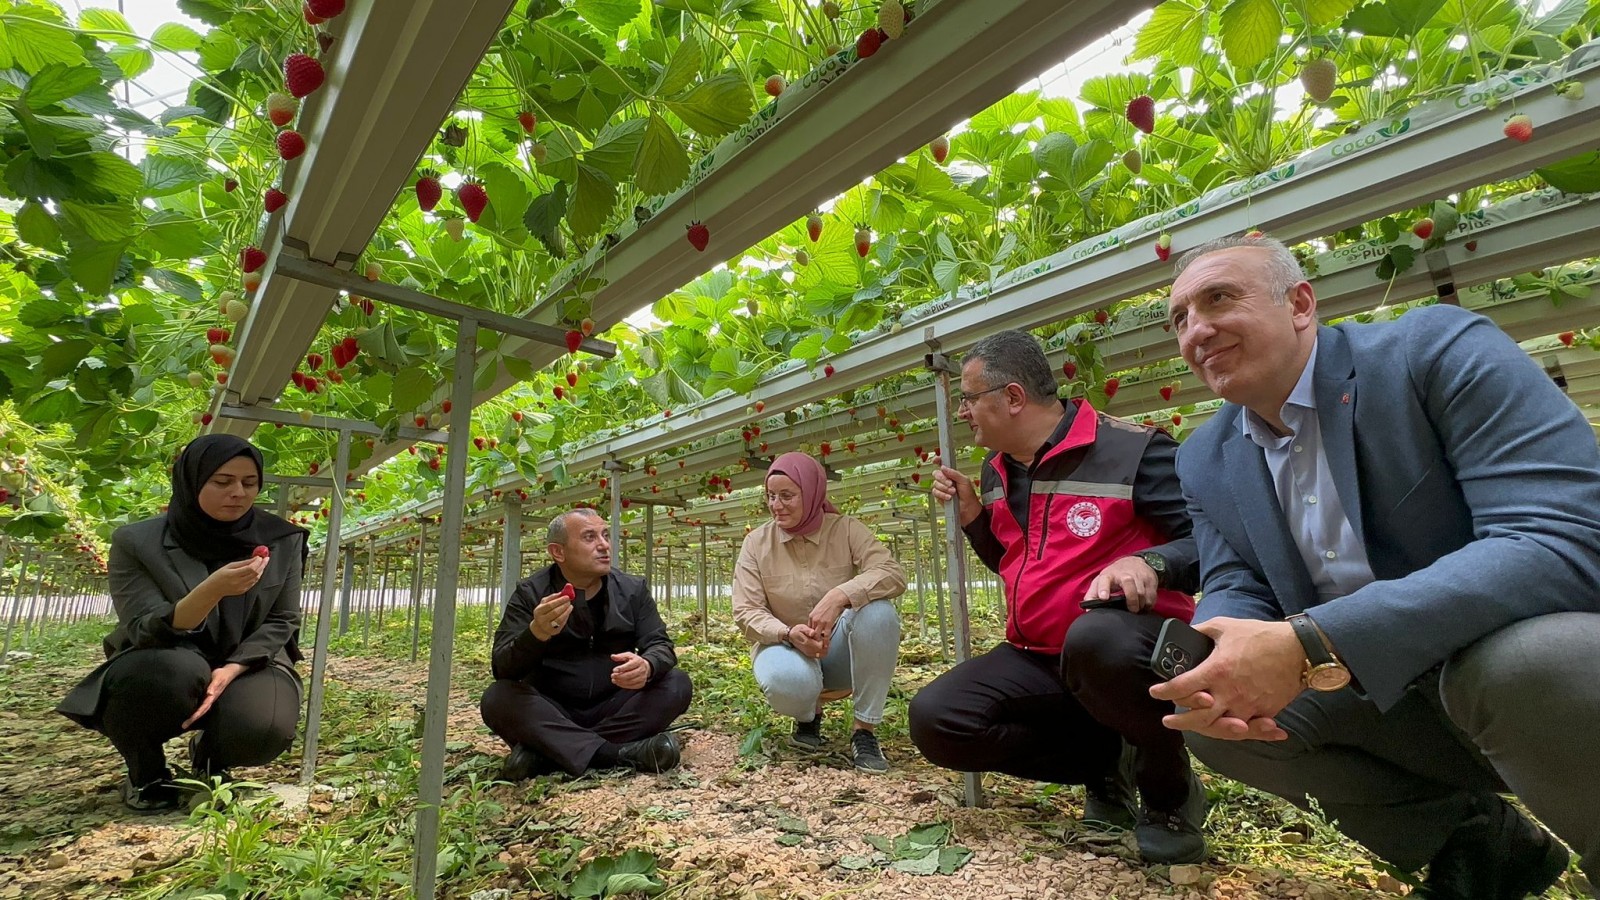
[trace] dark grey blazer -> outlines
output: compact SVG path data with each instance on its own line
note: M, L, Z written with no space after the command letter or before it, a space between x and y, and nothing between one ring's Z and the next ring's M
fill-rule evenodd
M191 635L170 625L174 605L208 577L206 566L180 549L167 529L164 515L119 527L113 534L108 562L110 590L119 625L103 642L107 659L70 692L56 710L83 724L91 724L98 715L105 669L117 655L131 649L193 646ZM244 640L226 661L256 668L271 664L293 672L293 664L302 658L296 642L300 623L300 589L304 554L303 535L292 534L270 545L271 559L259 582L246 594L248 609Z
M1384 710L1398 701L1417 678L1481 638L1519 620L1562 611L1600 612L1600 455L1595 434L1580 412L1532 359L1489 319L1451 305L1410 310L1393 323L1321 326L1313 386L1326 459L1357 537L1363 542L1377 581L1349 595L1320 605L1309 574L1295 546L1261 450L1240 432L1241 407L1228 403L1182 445L1177 463L1200 555L1203 596L1194 621L1223 616L1275 621L1310 609L1370 698Z

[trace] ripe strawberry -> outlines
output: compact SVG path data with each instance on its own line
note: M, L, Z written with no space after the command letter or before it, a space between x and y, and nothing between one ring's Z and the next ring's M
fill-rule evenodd
M453 404L448 398L441 403L441 410L444 414L448 414L452 411Z
M1155 247L1156 254L1160 260L1165 261L1169 259L1171 251L1171 238L1170 234L1163 232L1158 238Z
M824 373L825 377L831 377L835 372L835 368L830 364L826 364L824 367Z
M1173 385L1167 384L1169 385L1163 385L1159 390L1160 395L1164 401L1170 401L1174 391Z
M1300 83L1307 94L1314 102L1319 104L1327 102L1335 91L1338 72L1338 66L1333 60L1326 58L1319 58L1306 63L1299 76Z
M787 86L785 79L781 75L775 74L767 78L764 86L766 93L773 98L779 97L785 90Z
M295 53L286 58L283 65L285 85L289 93L295 98L303 98L320 88L325 81L325 73L321 63L312 57L301 53Z
M689 242L696 250L701 252L705 251L709 243L710 235L709 228L697 220L686 227L686 237Z
M1075 378L1077 373L1077 366L1070 360L1063 363L1062 371L1064 376L1069 380Z
M1525 114L1517 114L1512 116L1506 121L1503 132L1507 138L1521 143L1525 143L1530 140L1533 134L1533 124L1530 117Z
M759 413L763 411L765 407L764 401L757 400L754 406L756 412Z
M304 136L293 130L286 130L279 133L276 139L276 146L281 159L288 161L296 158L303 154L307 146Z
M1181 426L1183 419L1182 415L1178 413L1173 413L1171 416L1171 422L1174 427Z
M225 344L228 339L228 332L221 328L213 327L207 329L206 335L209 344Z
M877 52L881 46L883 38L878 29L874 28L869 28L861 34L856 43L857 54L859 59L869 58Z
M523 421L524 415L520 410L512 411L511 417L513 421L519 423Z
M919 484L921 479L921 472L912 472L911 478L914 484Z
M1147 95L1141 95L1128 102L1125 114L1128 121L1141 131L1147 134L1153 133L1155 121L1155 112L1153 99Z
M1425 241L1429 239L1432 235L1434 230L1434 223L1431 217L1425 217L1415 221L1411 229L1412 233L1417 237Z
M414 418L415 423L418 428L423 428L427 426L428 421L426 416L418 413Z
M1114 397L1118 390L1120 385L1120 380L1116 377L1111 377L1106 380L1103 390L1108 399Z
M534 133L537 125L537 118L534 113L525 110L518 113L517 117L518 121L525 133L530 135Z
M899 39L903 34L905 25L908 19L905 8L899 0L882 0L878 14L878 26L888 39Z
M827 457L831 452L831 443L825 441L820 444L819 451L821 456Z
M432 211L442 197L442 189L437 177L437 173L431 170L423 170L419 175L414 188L420 210Z
M303 18L306 23L314 26L322 24L327 20L316 14L309 1L303 3L302 10Z
M580 330L573 329L566 332L565 337L565 342L569 353L576 353L581 345L584 338L584 336Z
M569 600L575 600L576 594L574 587L570 583L563 585L560 591L559 594Z
M440 468L440 459L436 456L429 459L428 464L430 469L436 471Z
M456 191L456 197L470 221L476 223L490 200L482 184L473 179L468 179L459 186Z
M291 380L295 385L304 389L305 387L305 374L297 370L291 374Z
M357 304L362 310L364 314L369 316L373 314L375 307L372 299L364 297L357 298Z
M935 139L930 145L930 150L934 159L937 163L942 165L948 158L950 150L950 144L948 136L942 135Z
M576 387L578 380L578 376L576 372L568 372L566 375L566 379L569 386Z
M585 337L592 336L595 330L595 324L592 318L586 317L580 322L579 329Z
M1568 347L1573 346L1576 337L1574 331L1566 331L1559 334L1558 337L1562 344Z
M558 385L553 388L553 394L556 400L560 400L564 398L565 392L564 388Z
M463 240L464 236L464 219L452 216L444 220L443 227L447 234L456 242Z
M268 117L273 125L280 128L289 124L294 118L298 110L298 101L290 95L280 92L272 92L266 97L265 106Z
M481 451L485 449L486 445L484 438L480 437L473 437L473 443L476 448Z
M318 393L321 388L321 382L317 378L310 376L306 376L303 380L303 386L306 391L313 394Z
M270 548L264 545L259 545L254 548L252 555L257 558L270 558Z
M855 238L855 245L859 256L864 258L869 254L871 246L871 231L863 227L856 229Z
M809 238L813 242L818 241L822 232L823 225L823 221L819 214L814 212L808 216L806 225Z
M225 179L224 184L224 188L225 192L231 193L237 189L238 183L236 179L230 177Z
M322 366L324 359L323 355L318 353L313 352L307 354L306 359L307 366L314 371L319 370Z
M1476 240L1472 240L1465 242L1464 247L1469 252L1475 252L1478 245Z
M1132 174L1137 175L1142 171L1142 156L1139 150L1135 149L1130 149L1123 154L1122 160L1125 166Z
M216 380L219 385L226 385L228 378L227 373L223 372L218 372L216 375Z
M201 426L209 425L213 420L213 415L208 412L201 415Z
M305 0L305 6L317 15L324 19L334 18L343 13L346 6L346 0Z
M760 452L765 453L768 451L768 442L762 441L759 446Z
M359 353L359 345L356 337L352 336L346 336L341 342L342 347L348 356L352 359Z
M255 246L250 246L243 249L240 254L240 264L243 272L250 273L259 270L267 260L265 252Z
M1109 320L1109 313L1104 309L1097 309L1094 314L1094 321L1100 325L1106 325Z
M287 202L287 195L283 193L279 188L274 187L266 190L263 200L265 211L269 214L273 213L282 208Z

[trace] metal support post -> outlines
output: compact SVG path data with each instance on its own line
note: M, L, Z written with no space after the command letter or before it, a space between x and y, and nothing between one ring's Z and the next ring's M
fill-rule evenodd
M391 586L391 577L394 560L392 553L385 553L379 589L377 607L377 627L381 635L382 632L384 615Z
M438 563L437 590L434 602L429 668L416 819L416 851L413 893L420 900L432 900L435 896L449 694L456 609L457 576L460 560L459 542L462 525L478 320L468 317L459 321L451 394L452 405L460 419L450 425Z
M654 552L654 504L648 504L645 510L645 523L643 551L644 563L644 576L647 583L653 583L655 553Z
M343 572L339 614L339 636L344 636L348 631L351 612L351 596L353 588L355 565L356 567L355 548L352 546L344 549L344 568Z
M625 570L627 560L626 541L623 537L622 514L622 476L627 467L615 460L606 460L602 465L602 469L610 474L609 484L610 494L609 502L610 510L609 519L614 569Z
M707 527L703 524L699 526L700 534L699 563L699 604L702 628L702 640L709 640L709 621L707 591Z
M496 625L495 611L497 607L495 595L500 578L499 567L504 556L503 541L503 533L494 536L494 551L488 562L488 577L485 582L484 592L485 598L484 606L485 614L486 641L492 649Z
M333 588L340 557L340 531L344 509L344 481L349 459L350 431L341 430L337 440L329 499L330 508L324 548L322 590L315 630L311 681L304 733L301 783L308 786L314 781L320 731L320 721L323 703L328 650L331 634L334 595Z
M523 514L521 502L512 495L505 503L501 550L502 556L501 562L500 593L498 608L502 616L520 580L522 537L522 520Z
M670 615L673 608L673 592L674 583L673 572L672 547L670 543L666 546L666 554L664 570L665 574L665 594L667 610Z
M416 662L419 650L422 587L424 570L424 556L427 545L427 521L423 518L419 523L419 536L414 565L411 595L411 610L412 632L410 662Z
M955 652L957 663L966 661L971 655L970 623L967 602L966 542L960 527L958 498L952 498L945 506L945 547L951 604L951 615L955 628ZM928 342L932 351L927 358L927 365L936 372L935 399L935 418L939 433L940 463L953 462L956 457L949 396L951 374L960 372L939 350L939 346L929 333ZM964 802L969 806L983 806L981 775L977 773L964 773ZM929 493L930 509L937 513L937 505Z
M942 661L949 663L949 627L947 623L944 584L940 569L939 555L936 551L939 545L938 534L938 506L930 490L928 494L930 551L928 555L928 570L935 589Z

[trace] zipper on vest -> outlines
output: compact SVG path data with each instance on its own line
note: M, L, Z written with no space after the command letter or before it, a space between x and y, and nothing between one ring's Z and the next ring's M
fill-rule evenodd
M1037 552L1034 558L1042 560L1042 555L1048 540L1048 535L1050 524L1050 510L1055 494L1047 494L1046 502L1044 506L1043 518Z

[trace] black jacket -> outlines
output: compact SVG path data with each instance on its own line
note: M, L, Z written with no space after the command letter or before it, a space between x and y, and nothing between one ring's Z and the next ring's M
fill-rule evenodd
M587 601L577 601L563 629L548 641L538 641L530 629L535 607L542 598L558 591L567 581L553 564L520 582L512 595L494 639L492 666L495 679L521 680L556 701L579 709L597 704L619 690L609 679L615 664L609 657L614 653L636 652L651 664L650 682L657 682L677 665L675 650L644 578L613 571L605 577L606 601L604 620L597 629Z

